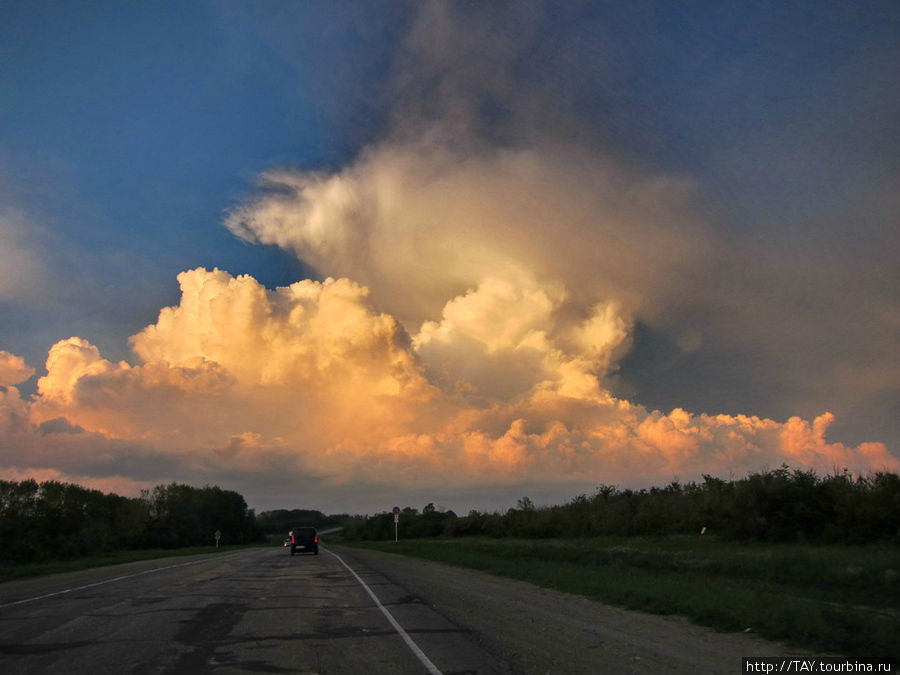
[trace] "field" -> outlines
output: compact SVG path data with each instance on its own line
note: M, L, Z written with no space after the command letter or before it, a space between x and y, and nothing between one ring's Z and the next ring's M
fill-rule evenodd
M900 550L895 546L830 546L719 542L705 537L615 537L572 539L495 539L485 538L423 539L394 542L343 542L352 545L404 554L510 577L616 605L661 614L678 614L724 631L748 631L800 646L857 658L900 660Z

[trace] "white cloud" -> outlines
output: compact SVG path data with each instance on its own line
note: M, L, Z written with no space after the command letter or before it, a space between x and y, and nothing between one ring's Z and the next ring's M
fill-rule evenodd
M375 290L379 302L413 331L424 321L437 319L445 303L490 278L521 286L534 283L547 290L563 286L572 302L586 312L598 302L618 301L626 310L663 308L676 289L681 291L710 247L704 226L690 209L691 184L671 177L643 177L573 147L548 145L519 150L474 150L463 153L423 142L407 144L383 144L363 153L357 162L337 174L274 172L262 176L263 191L258 197L230 212L227 227L247 240L280 245L326 273L352 278Z

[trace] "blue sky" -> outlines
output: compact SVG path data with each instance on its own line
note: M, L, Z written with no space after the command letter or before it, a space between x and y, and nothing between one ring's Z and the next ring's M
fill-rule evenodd
M828 439L845 443L881 442L900 457L900 368L896 357L900 328L900 228L897 223L900 9L896 2L631 3L198 2L50 2L9 0L0 7L0 265L0 350L22 357L37 374L15 384L24 399L35 395L49 349L58 341L77 335L96 345L106 360L137 362L127 339L156 321L161 308L179 304L178 273L200 267L250 275L270 289L304 279L346 276L369 286L375 307L397 317L413 338L424 321L440 321L442 300L428 314L404 313L397 289L404 285L354 249L355 268L289 234L272 244L265 223L248 226L243 240L224 224L230 212L266 201L259 177L276 169L356 179L428 138L456 153L469 147L473 156L554 149L555 157L589 156L591 165L612 167L627 192L655 181L680 186L674 213L653 209L651 239L703 240L697 260L679 266L651 245L646 267L676 265L671 279L628 290L623 276L608 295L622 301L629 333L603 377L604 391L652 410L755 415L783 422L795 414L808 421L827 411L836 415ZM571 298L584 291L588 272L566 280ZM620 235L634 249L648 244L634 230ZM410 271L409 284L429 286Z
M5 5L4 152L3 172L8 206L25 211L49 246L66 257L93 256L96 264L79 265L67 274L104 286L110 266L114 275L104 295L122 294L118 301L96 298L98 318L111 311L109 331L125 318L128 331L152 318L160 300L173 298L173 272L200 264L259 274L270 283L283 283L296 273L297 264L273 252L249 251L219 226L224 209L250 187L255 173L276 164L334 161L349 151L330 140L336 133L291 70L266 45L243 36L214 3L170 3L166 6L116 3L13 3ZM143 316L122 316L117 309L133 291L153 294ZM4 321L5 338L27 346L31 340Z

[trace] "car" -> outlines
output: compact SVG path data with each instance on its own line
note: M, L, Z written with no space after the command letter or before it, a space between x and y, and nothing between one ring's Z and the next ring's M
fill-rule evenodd
M318 556L318 546L319 540L317 531L315 527L296 527L289 532L290 548L290 553L293 557L297 552L304 553L312 553Z

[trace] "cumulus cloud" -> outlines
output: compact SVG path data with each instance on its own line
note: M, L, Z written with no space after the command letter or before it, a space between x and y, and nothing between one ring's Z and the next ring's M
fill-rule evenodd
M610 379L630 345L636 320L669 328L684 350L698 351L711 332L696 320L715 308L735 314L748 336L758 335L759 325L748 331L754 299L747 284L730 296L709 280L721 279L728 256L697 203L697 186L682 177L637 170L593 148L534 133L519 134L514 142L492 143L472 123L471 88L455 62L447 76L438 76L437 102L428 114L403 108L395 135L366 149L348 166L332 173L279 170L261 175L259 193L230 212L225 225L246 241L279 245L325 273L349 277L372 289L372 297L411 334L411 351L436 394L418 413L416 423L387 436L349 436L326 452L327 462L339 480L364 480L374 467L414 486L439 475L443 484L587 484L600 481L640 484L712 474L736 475L786 463L828 471L841 466L857 471L897 468L898 462L883 443L864 443L854 447L825 439L835 415L819 411L808 421L794 416L783 422L750 414L715 415L676 409L664 414L613 395ZM433 3L423 14L432 27L451 19ZM510 74L491 70L503 90ZM430 43L414 31L413 50ZM442 61L439 53L428 53L432 66ZM716 325L718 337L727 336L728 326Z
M702 473L737 474L783 463L828 471L838 466L861 472L899 466L880 442L851 447L825 439L834 416L826 413L809 422L795 417L783 423L751 416L696 415L677 408L666 415L616 398L603 385L603 379L628 335L629 325L616 303L598 304L583 318L560 312L567 299L562 291L491 279L447 302L440 317L411 338L395 318L377 310L368 289L347 279L308 280L270 291L250 277L199 268L179 275L181 303L161 310L158 320L131 338L136 363L108 361L89 341L74 336L52 346L34 398L24 401L13 386L0 394L5 465L94 477L103 484L145 485L155 477L174 480L186 475L275 487L290 495L290 481L312 480L323 496L329 490L351 496L359 485L396 490L489 490L521 484L580 486L599 483L639 484L696 477Z
M34 369L28 366L22 357L14 355L7 351L0 350L0 386L5 387L19 384L31 378L34 373Z
M231 212L225 224L245 240L281 246L327 274L350 277L374 289L385 308L411 327L437 316L446 302L492 277L521 285L562 283L580 307L615 298L629 310L664 307L674 287L682 291L708 253L710 242L703 223L691 210L692 186L688 181L668 176L643 176L571 146L549 144L521 149L467 149L463 152L424 140L406 143L388 143L368 149L352 166L333 174L275 171L261 175L261 194Z
M6 434L28 430L28 413L27 402L22 399L20 393L16 387L8 387L4 389L0 389L0 434Z
M0 435L28 429L27 421L28 417L27 404L21 397L19 390L14 386L31 378L35 371L26 364L23 358L0 349Z
M234 277L222 271L199 269L181 274L182 304L161 310L158 321L131 338L132 346L141 363L105 361L95 346L77 337L54 344L47 358L47 374L38 380L38 397L31 412L36 422L62 417L86 429L121 438L158 438L163 444L212 448L224 438L247 438L246 433L263 435L277 444L283 435L293 439L318 438L319 442L336 442L351 428L384 426L415 411L409 405L428 400L432 392L408 346L409 339L394 319L371 309L366 289L348 280L304 281L270 292L249 276Z

